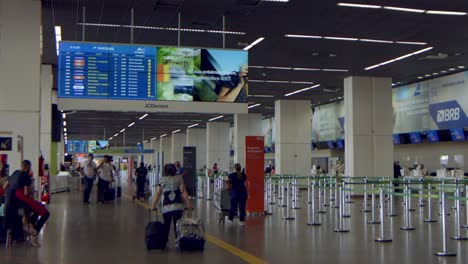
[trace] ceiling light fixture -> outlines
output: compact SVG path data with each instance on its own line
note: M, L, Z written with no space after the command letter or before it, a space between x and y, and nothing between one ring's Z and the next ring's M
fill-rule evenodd
M314 84L314 82L300 81L292 81L289 83L294 84Z
M247 33L243 32L234 31L210 30L201 29L185 28L181 28L180 31L185 32L206 33L220 34L235 35L244 35ZM133 25L115 24L93 23L84 23L80 22L76 24L82 26L84 26L82 25L89 26L106 27L121 28L131 28L132 26ZM134 25L133 28L136 29L158 30L169 31L177 31L180 30L176 27L164 27L146 26Z
M423 79L425 77L420 76L416 77L419 79Z
M179 128L178 130L172 131L172 135L173 134L177 133L181 131Z
M464 69L466 67L464 66L458 66L459 69Z
M133 127L131 126L135 125L135 122L132 122L132 123L127 126L129 127Z
M66 126L67 124L67 122L65 121L63 121L63 126Z
M396 41L397 44L415 45L427 45L427 43L425 42L420 42L404 41Z
M249 94L248 97L252 97L265 98L273 98L274 96L275 95L270 95L254 94Z
M118 133L117 133L113 136L116 137L118 136Z
M63 119L66 119L66 114L63 113L62 116Z
M315 39L321 39L324 37L322 36L310 35L306 35L290 34L286 34L285 37L294 38L298 38Z
M427 10L420 9L408 8L399 7L387 6L383 6L383 9L394 11L408 12L419 13L423 13Z
M445 15L449 15L464 16L468 14L465 12L448 11L437 10L428 10L427 9L426 14Z
M138 119L141 120L147 117L148 115L149 114L145 114Z
M286 34L285 37L294 38L298 38L319 39L335 40L342 41L356 41L363 42L376 43L393 44L414 45L427 45L427 43L425 42L402 41L385 40L379 39L362 38L348 37L346 37L326 36L308 35Z
M321 71L321 69L315 68L293 68L293 70L298 71Z
M289 2L289 0L261 0L264 2L281 2L286 3L284 2Z
M344 69L322 69L322 71L327 72L348 72L348 70Z
M324 37L324 39L331 40L336 40L351 41L358 41L358 38L344 37L333 37L328 36Z
M290 83L290 81L286 81L276 80L267 80L264 82L269 83Z
M284 95L287 97L298 93L299 93L309 90L320 87L320 84L319 84L309 87L298 90L295 91Z
M382 6L374 5L359 4L349 3L337 3L338 6L348 7L365 8L377 9L382 8Z
M269 69L284 70L292 70L292 68L290 67L286 67L270 66L264 66L265 69Z
M244 48L245 49L242 49L246 51L250 49L265 39L264 37L260 37L249 45Z
M378 64L367 67L365 70L369 70L377 68L394 62L405 59L406 58L417 55L418 54L426 52L432 49L433 49L433 47L429 47L424 49L398 57L394 59L389 60Z
M125 129L120 130L120 133L122 133L127 129L123 128Z
M148 141L149 140L145 140L144 143L147 143Z
M60 46L59 44L62 39L61 34L61 26L55 26L54 29L55 33L56 47L56 51L58 57L59 54L59 50Z
M259 103L252 105L247 108L250 109L257 107L261 105L262 104Z
M66 131L67 133L67 128L66 127L63 129L65 133Z
M166 135L168 134L164 134L159 137L161 138L168 136Z
M360 39L360 41L365 42L381 43L385 43L392 44L396 42L387 40L371 39Z
M189 126L188 127L188 128L192 128L198 126L199 124L200 123L196 123L194 124L193 124Z
M157 140L156 139L156 137L152 138L151 137L151 141Z
M209 122L219 119L223 118L225 116L222 115L209 119Z

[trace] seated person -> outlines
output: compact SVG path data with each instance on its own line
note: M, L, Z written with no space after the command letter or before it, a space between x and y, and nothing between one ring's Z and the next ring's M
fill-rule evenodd
M42 228L48 219L50 214L46 208L39 202L33 199L30 195L32 181L29 173L31 169L31 162L27 160L24 160L21 165L21 169L14 172L11 176L9 182L9 188L10 196L13 196L20 201L32 211L33 215L29 220L32 225L34 229L30 234L36 239Z

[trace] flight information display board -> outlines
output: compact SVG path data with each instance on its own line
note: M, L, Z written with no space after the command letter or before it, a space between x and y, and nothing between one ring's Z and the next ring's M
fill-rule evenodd
M60 42L59 50L58 91L58 98L89 99L116 99L120 100L173 101L229 102L246 103L248 95L248 52L241 50L211 49L178 47L166 47L80 42Z
M149 100L156 98L156 85L155 74L157 55L156 47L147 46L113 45L108 44L76 43L63 42L60 46L59 63L59 97L68 98L109 99L126 99Z

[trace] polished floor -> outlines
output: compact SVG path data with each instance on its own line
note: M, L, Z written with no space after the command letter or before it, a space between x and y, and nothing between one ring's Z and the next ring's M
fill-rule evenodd
M209 238L204 252L178 253L175 249L173 241L169 241L169 248L165 251L146 251L143 240L145 226L148 221L148 212L141 203L132 202L127 195L111 204L82 206L79 193L63 193L54 195L50 208L52 216L41 236L41 248L29 247L25 244L18 244L9 249L0 248L0 263L17 264L39 263L43 264L106 263L118 264L139 263L308 263L345 263L349 264L376 263L468 263L468 241L460 241L448 240L448 249L457 253L457 257L438 257L433 254L442 250L441 223L423 223L426 208L422 207L413 212L412 221L417 230L411 231L402 231L403 220L401 206L395 206L400 216L391 218L387 217L386 229L393 239L392 243L377 243L373 241L378 236L380 225L367 224L371 214L361 212L361 199L357 200L351 205L351 218L345 220L350 233L335 233L335 209L327 207L328 213L319 215L322 226L307 226L307 210L305 201L301 202L302 209L292 211L296 220L286 221L282 219L285 213L283 209L275 205L272 216L250 216L245 227L226 224L218 224L216 212L212 206L212 202L199 199L196 204L196 214L203 219ZM453 213L448 218L448 234L453 235ZM440 220L436 208L434 208L434 217ZM468 229L463 229L463 234L467 235Z

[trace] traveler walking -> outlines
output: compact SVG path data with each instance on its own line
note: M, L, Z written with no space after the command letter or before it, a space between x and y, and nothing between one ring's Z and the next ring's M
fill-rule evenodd
M137 195L136 193L137 199L141 199L145 197L145 183L146 185L148 171L145 166L143 162L141 162L139 167L135 170L136 179L137 187Z
M234 166L235 171L229 174L228 179L229 177L230 186L231 206L228 220L232 223L238 207L239 207L239 217L240 225L243 226L245 225L246 206L247 196L247 190L245 184L247 178L246 174L242 170L242 166L237 162Z
M110 162L110 157L106 155L105 155L103 160L99 166L97 168L98 172L99 170L98 189L97 202L100 203L104 203L105 201L105 196L109 189L110 185L113 180L113 167L111 163Z
M87 159L84 163L82 168L82 172L84 176L84 183L85 187L83 195L83 200L84 204L89 204L89 200L93 185L96 178L97 172L97 167L95 162L94 161L94 156L93 154L89 154Z

